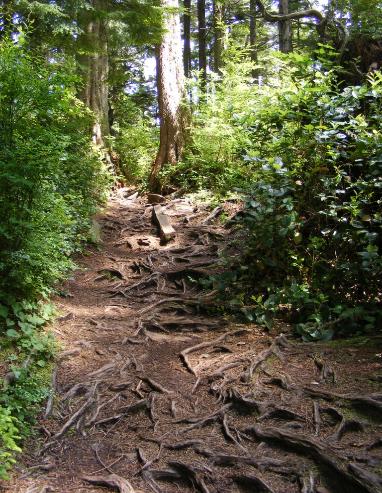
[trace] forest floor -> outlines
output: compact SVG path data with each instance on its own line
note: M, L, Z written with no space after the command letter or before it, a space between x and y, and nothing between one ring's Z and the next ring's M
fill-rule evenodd
M62 289L61 296L55 300L61 314L52 329L63 348L57 362L53 405L46 418L42 412L38 425L39 434L29 441L11 480L0 486L0 491L17 493L84 492L118 491L122 493L181 492L369 493L382 491L382 394L378 392L382 378L382 340L361 338L350 341L308 344L293 339L287 326L282 326L270 334L254 324L241 324L202 309L213 299L193 280L217 267L220 252L228 242L230 231L217 219L206 219L210 211L183 198L169 202L164 206L178 234L174 240L162 246L151 220L151 209L145 198L121 189L110 202L108 209L97 219L103 232L99 248L92 247L78 260L80 267Z

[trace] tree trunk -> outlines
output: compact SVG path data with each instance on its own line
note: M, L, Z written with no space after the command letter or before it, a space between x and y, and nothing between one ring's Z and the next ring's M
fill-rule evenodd
M191 67L191 45L190 41L191 37L191 0L184 0L183 28L184 42L183 60L184 66L184 73L186 77L190 77Z
M198 34L199 56L199 69L201 73L201 87L202 91L205 91L206 87L207 60L206 39L206 19L205 4L205 0L197 0L198 22Z
M257 36L257 31L256 12L257 14L256 0L250 0L250 54L251 60L254 64L258 64L257 46L256 48ZM253 68L252 73L252 77L254 78L258 77L258 70Z
M93 111L95 118L92 132L94 142L99 145L104 145L104 137L110 134L109 118L108 87L109 62L108 55L107 30L107 24L104 18L100 13L106 9L106 0L92 0L94 11L85 12L83 19L83 33L79 40L85 53L85 54L78 57L81 72L83 76L84 85L79 95L80 99Z
M291 20L284 20L279 22L279 50L284 53L288 53L292 51L292 37ZM279 0L279 12L282 16L289 13L289 0Z
M161 43L156 49L158 98L160 125L160 146L150 174L149 183L151 191L160 191L160 184L158 178L158 173L164 164L175 164L181 159L185 142L186 115L182 104L185 94L182 61L181 36L179 14L175 11L178 7L178 0L161 0L162 7L172 8L165 14L164 27L165 31Z
M222 63L222 56L224 48L224 37L225 33L224 24L224 5L218 0L213 0L213 16L214 38L213 52L214 58L214 62L213 66L216 73L221 73Z

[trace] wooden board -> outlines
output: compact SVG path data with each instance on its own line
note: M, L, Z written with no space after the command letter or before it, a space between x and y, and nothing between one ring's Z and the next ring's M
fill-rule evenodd
M175 238L176 234L175 230L172 226L168 216L165 214L161 205L155 205L152 210L152 222L158 226L161 240L165 243Z

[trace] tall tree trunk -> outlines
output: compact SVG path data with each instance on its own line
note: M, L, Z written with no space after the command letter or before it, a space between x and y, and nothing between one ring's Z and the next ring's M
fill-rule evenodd
M79 95L81 100L92 110L95 116L94 124L92 129L94 142L99 145L104 145L104 137L110 134L109 117L108 90L109 61L108 54L107 29L107 23L102 15L106 10L106 0L91 0L95 11L85 12L83 19L83 33L79 40L80 44L84 47L85 54L79 56L78 59L84 83L83 88Z
M279 22L279 47L280 51L284 53L288 53L292 51L292 35L291 20L284 20ZM279 12L282 16L289 13L289 0L279 0Z
M181 35L179 13L174 9L178 9L178 0L162 0L162 6L171 9L165 13L164 26L165 31L160 45L156 47L157 76L158 99L160 123L160 146L150 174L149 183L151 191L160 191L160 184L158 178L158 174L164 164L175 164L181 159L184 148L185 140L186 114L182 104L185 94L182 60Z
M254 64L258 64L258 57L256 44L257 40L257 28L256 15L257 11L256 0L250 0L250 56L251 60ZM253 68L252 73L253 78L258 77L258 70Z
M198 30L199 64L199 69L201 73L201 86L203 92L206 87L207 60L206 37L206 19L205 4L205 0L197 0L198 22Z
M191 67L191 40L190 42L191 36L191 0L184 0L183 6L184 6L183 22L183 26L184 46L183 55L184 73L186 77L190 77Z
M225 34L224 23L224 6L221 0L213 0L213 23L214 33L213 56L214 61L213 66L215 73L221 73L222 64L222 58L224 47L224 38Z

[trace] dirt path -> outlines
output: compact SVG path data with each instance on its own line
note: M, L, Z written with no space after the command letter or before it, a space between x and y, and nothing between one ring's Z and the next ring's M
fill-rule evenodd
M167 209L178 232L175 242L160 246L156 228L151 225L151 209L144 200L120 191L99 221L103 230L101 247L92 249L80 261L81 268L66 285L57 303L62 314L53 329L64 347L57 366L56 395L50 416L40 419L41 437L29 444L23 458L22 473L2 489L16 493L121 491L126 492L197 492L357 493L382 491L381 468L382 394L376 393L382 379L381 350L373 343L353 347L345 344L300 344L280 334L271 337L255 326L228 323L223 316L209 315L200 307L208 305L210 298L193 280L214 268L228 232L216 222L204 223L208 212L195 210L192 204L180 199L168 204Z

